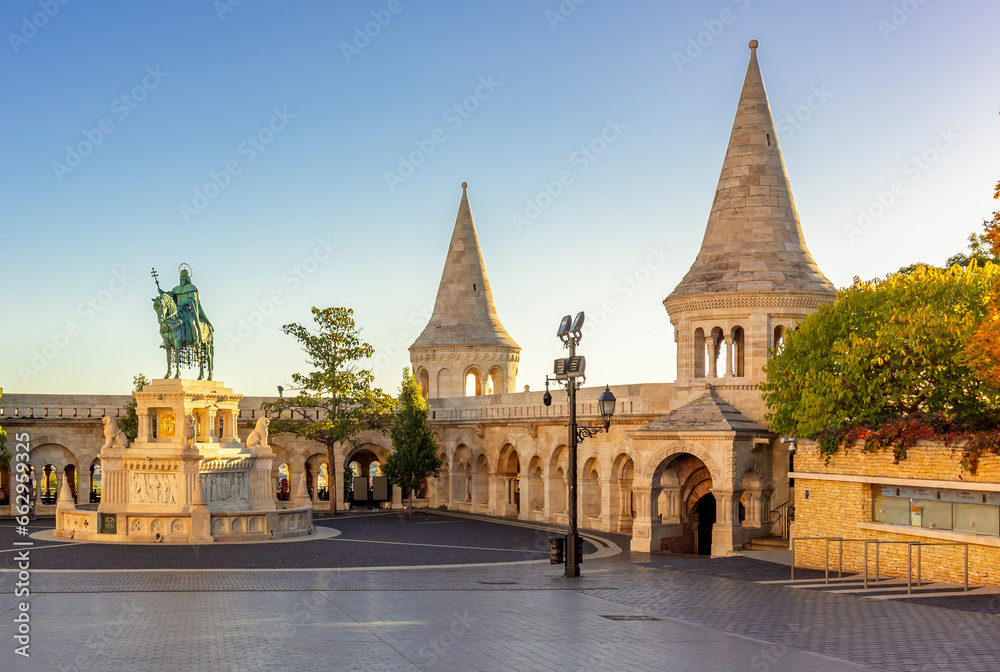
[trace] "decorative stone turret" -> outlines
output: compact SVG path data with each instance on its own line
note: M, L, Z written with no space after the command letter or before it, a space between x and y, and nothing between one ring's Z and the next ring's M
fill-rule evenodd
M763 422L763 408L753 386L765 379L761 370L771 350L781 346L785 331L793 328L798 320L834 299L835 288L817 267L806 246L788 180L757 59L757 40L750 41L751 56L731 135L701 249L688 273L663 303L675 328L677 348L676 403L683 403L704 393L705 383L710 383L754 421Z
M466 376L475 376L475 394L514 392L520 348L505 330L497 315L467 194L468 183L462 182L463 193L432 316L426 327L410 348L412 368L426 398L464 397Z

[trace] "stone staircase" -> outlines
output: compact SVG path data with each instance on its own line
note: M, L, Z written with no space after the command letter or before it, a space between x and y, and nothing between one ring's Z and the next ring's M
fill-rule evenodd
M748 551L776 551L789 549L789 540L784 538L772 536L752 539L751 541L743 546L743 550Z

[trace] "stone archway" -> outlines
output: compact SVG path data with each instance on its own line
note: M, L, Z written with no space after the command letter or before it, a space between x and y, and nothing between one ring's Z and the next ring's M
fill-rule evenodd
M472 478L471 463L471 454L466 444L459 444L454 451L451 466L450 500L453 508L465 511L471 511Z
M633 496L632 485L634 477L635 467L633 459L628 454L622 454L615 459L612 467L611 498L612 531L628 534L632 532L632 522L635 516L635 504Z
M497 481L497 514L507 516L518 516L520 512L520 462L516 448L510 444L505 444L500 452L495 473L495 477Z
M381 465L387 452L383 447L369 443L363 443L354 447L344 457L344 492L345 502L371 502L372 476L382 476ZM364 492L354 485L357 478L359 485L364 478Z
M531 458L523 483L522 502L522 508L527 515L521 515L522 518L534 520L544 520L546 500L541 456L536 455Z
M652 531L659 544L650 550L666 550L677 553L696 554L702 551L701 541L706 538L711 539L712 530L706 529L715 525L715 498L698 504L707 495L712 494L713 482L711 470L701 458L689 452L677 452L663 459L655 468L652 481ZM703 550L710 553L710 544Z
M568 449L566 445L559 445L552 451L545 483L547 488L545 500L548 504L549 518L558 523L566 523L568 519Z
M430 505L433 509L443 505L447 508L450 504L450 476L449 461L446 453L442 450L438 456L441 462L437 478L428 481L431 496Z
M586 460L580 473L579 502L580 509L579 511L580 527L595 529L600 529L602 512L600 467L596 457L591 457Z
M480 454L476 459L471 471L472 478L471 485L472 511L479 513L489 513L490 496L489 489L489 467L487 459L484 454Z

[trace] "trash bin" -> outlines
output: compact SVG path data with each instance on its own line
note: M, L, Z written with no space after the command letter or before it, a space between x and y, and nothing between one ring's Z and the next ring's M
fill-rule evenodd
M550 564L563 564L565 561L565 557L564 553L565 549L565 537L554 537L549 539L550 543Z

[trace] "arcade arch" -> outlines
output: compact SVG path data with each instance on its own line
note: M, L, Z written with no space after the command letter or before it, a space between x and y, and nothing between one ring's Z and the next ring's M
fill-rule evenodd
M632 525L635 515L635 506L632 489L635 467L633 459L628 454L622 454L615 459L612 469L611 496L612 527L613 531L629 534L632 529Z
M500 511L501 515L514 516L520 515L520 463L516 449L511 444L507 444L501 449L497 465L496 474L504 494L502 499Z
M688 452L678 452L665 457L654 469L652 482L653 520L665 525L661 549L682 553L710 554L713 527L716 521L715 497L712 493L713 481L710 469L702 459Z

